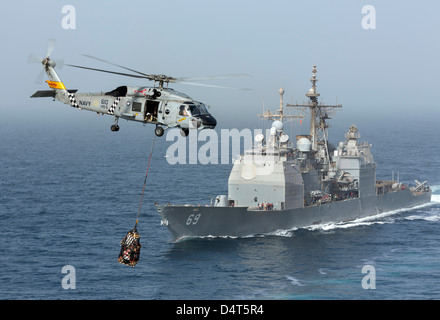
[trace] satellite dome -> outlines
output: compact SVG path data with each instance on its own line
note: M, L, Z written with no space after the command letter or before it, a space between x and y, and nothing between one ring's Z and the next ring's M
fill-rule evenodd
M301 137L297 142L297 146L299 150L299 151L304 152L310 152L311 150L311 141L308 139L304 137Z
M283 129L283 124L282 122L277 120L278 121L274 121L272 124L272 128L274 128L278 131L282 131Z

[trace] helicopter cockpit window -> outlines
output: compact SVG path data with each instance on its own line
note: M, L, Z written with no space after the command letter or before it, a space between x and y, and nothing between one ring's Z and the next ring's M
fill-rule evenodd
M179 115L184 115L188 116L188 111L190 112L192 116L196 116L205 114L209 114L209 112L207 110L205 105L199 102L193 103L195 102L191 102L187 101L189 102L184 102L185 105L181 105L180 108ZM183 114L183 112L186 112L186 114Z
M200 111L197 106L193 105L189 105L190 110L192 115L195 116L200 115Z
M179 114L181 116L188 116L188 111L187 113L186 107L185 105L181 105L180 107Z
M202 104L199 104L198 107L200 111L201 114L207 114L209 113L206 108L206 106Z
M189 105L192 115L198 115L209 114L209 113L206 108L206 106L201 103L195 104L197 105L191 104Z

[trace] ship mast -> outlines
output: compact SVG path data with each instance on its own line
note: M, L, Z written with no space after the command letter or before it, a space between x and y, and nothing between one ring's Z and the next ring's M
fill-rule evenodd
M267 110L265 113L263 109L263 114L258 114L258 117L265 119L274 121L278 120L279 121L284 122L284 119L297 118L304 118L303 114L298 116L296 115L289 115L284 113L284 107L283 96L285 92L283 88L280 88L278 91L280 95L280 103L279 110L278 110L274 112Z
M328 153L327 140L327 131L328 125L325 120L330 119L328 115L333 109L342 107L342 104L334 105L325 105L321 103L318 103L318 98L320 95L317 91L316 86L317 80L317 69L315 64L312 71L312 76L310 80L312 84L312 88L305 94L311 100L306 104L288 104L285 106L290 107L299 108L303 110L308 108L310 113L310 137L312 145L312 150L316 152L319 151L318 143L322 141L326 150L326 155L327 161L329 157Z

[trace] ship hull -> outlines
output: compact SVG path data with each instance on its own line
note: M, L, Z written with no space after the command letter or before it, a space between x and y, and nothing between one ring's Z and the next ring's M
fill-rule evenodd
M363 198L355 198L302 208L286 210L273 210L269 211L259 210L250 210L246 207L212 207L169 205L165 206L157 205L157 209L162 218L162 224L167 225L175 241L190 237L243 237L261 234L268 234L280 230L288 230L322 224L335 223L341 223L372 216L399 209L410 208L431 202L431 190L414 196L410 190L402 190L381 195Z

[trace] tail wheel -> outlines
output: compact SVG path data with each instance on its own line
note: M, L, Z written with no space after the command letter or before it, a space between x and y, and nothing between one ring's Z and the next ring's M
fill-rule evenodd
M163 127L159 126L156 126L155 131L156 136L161 137L164 133L164 131Z

